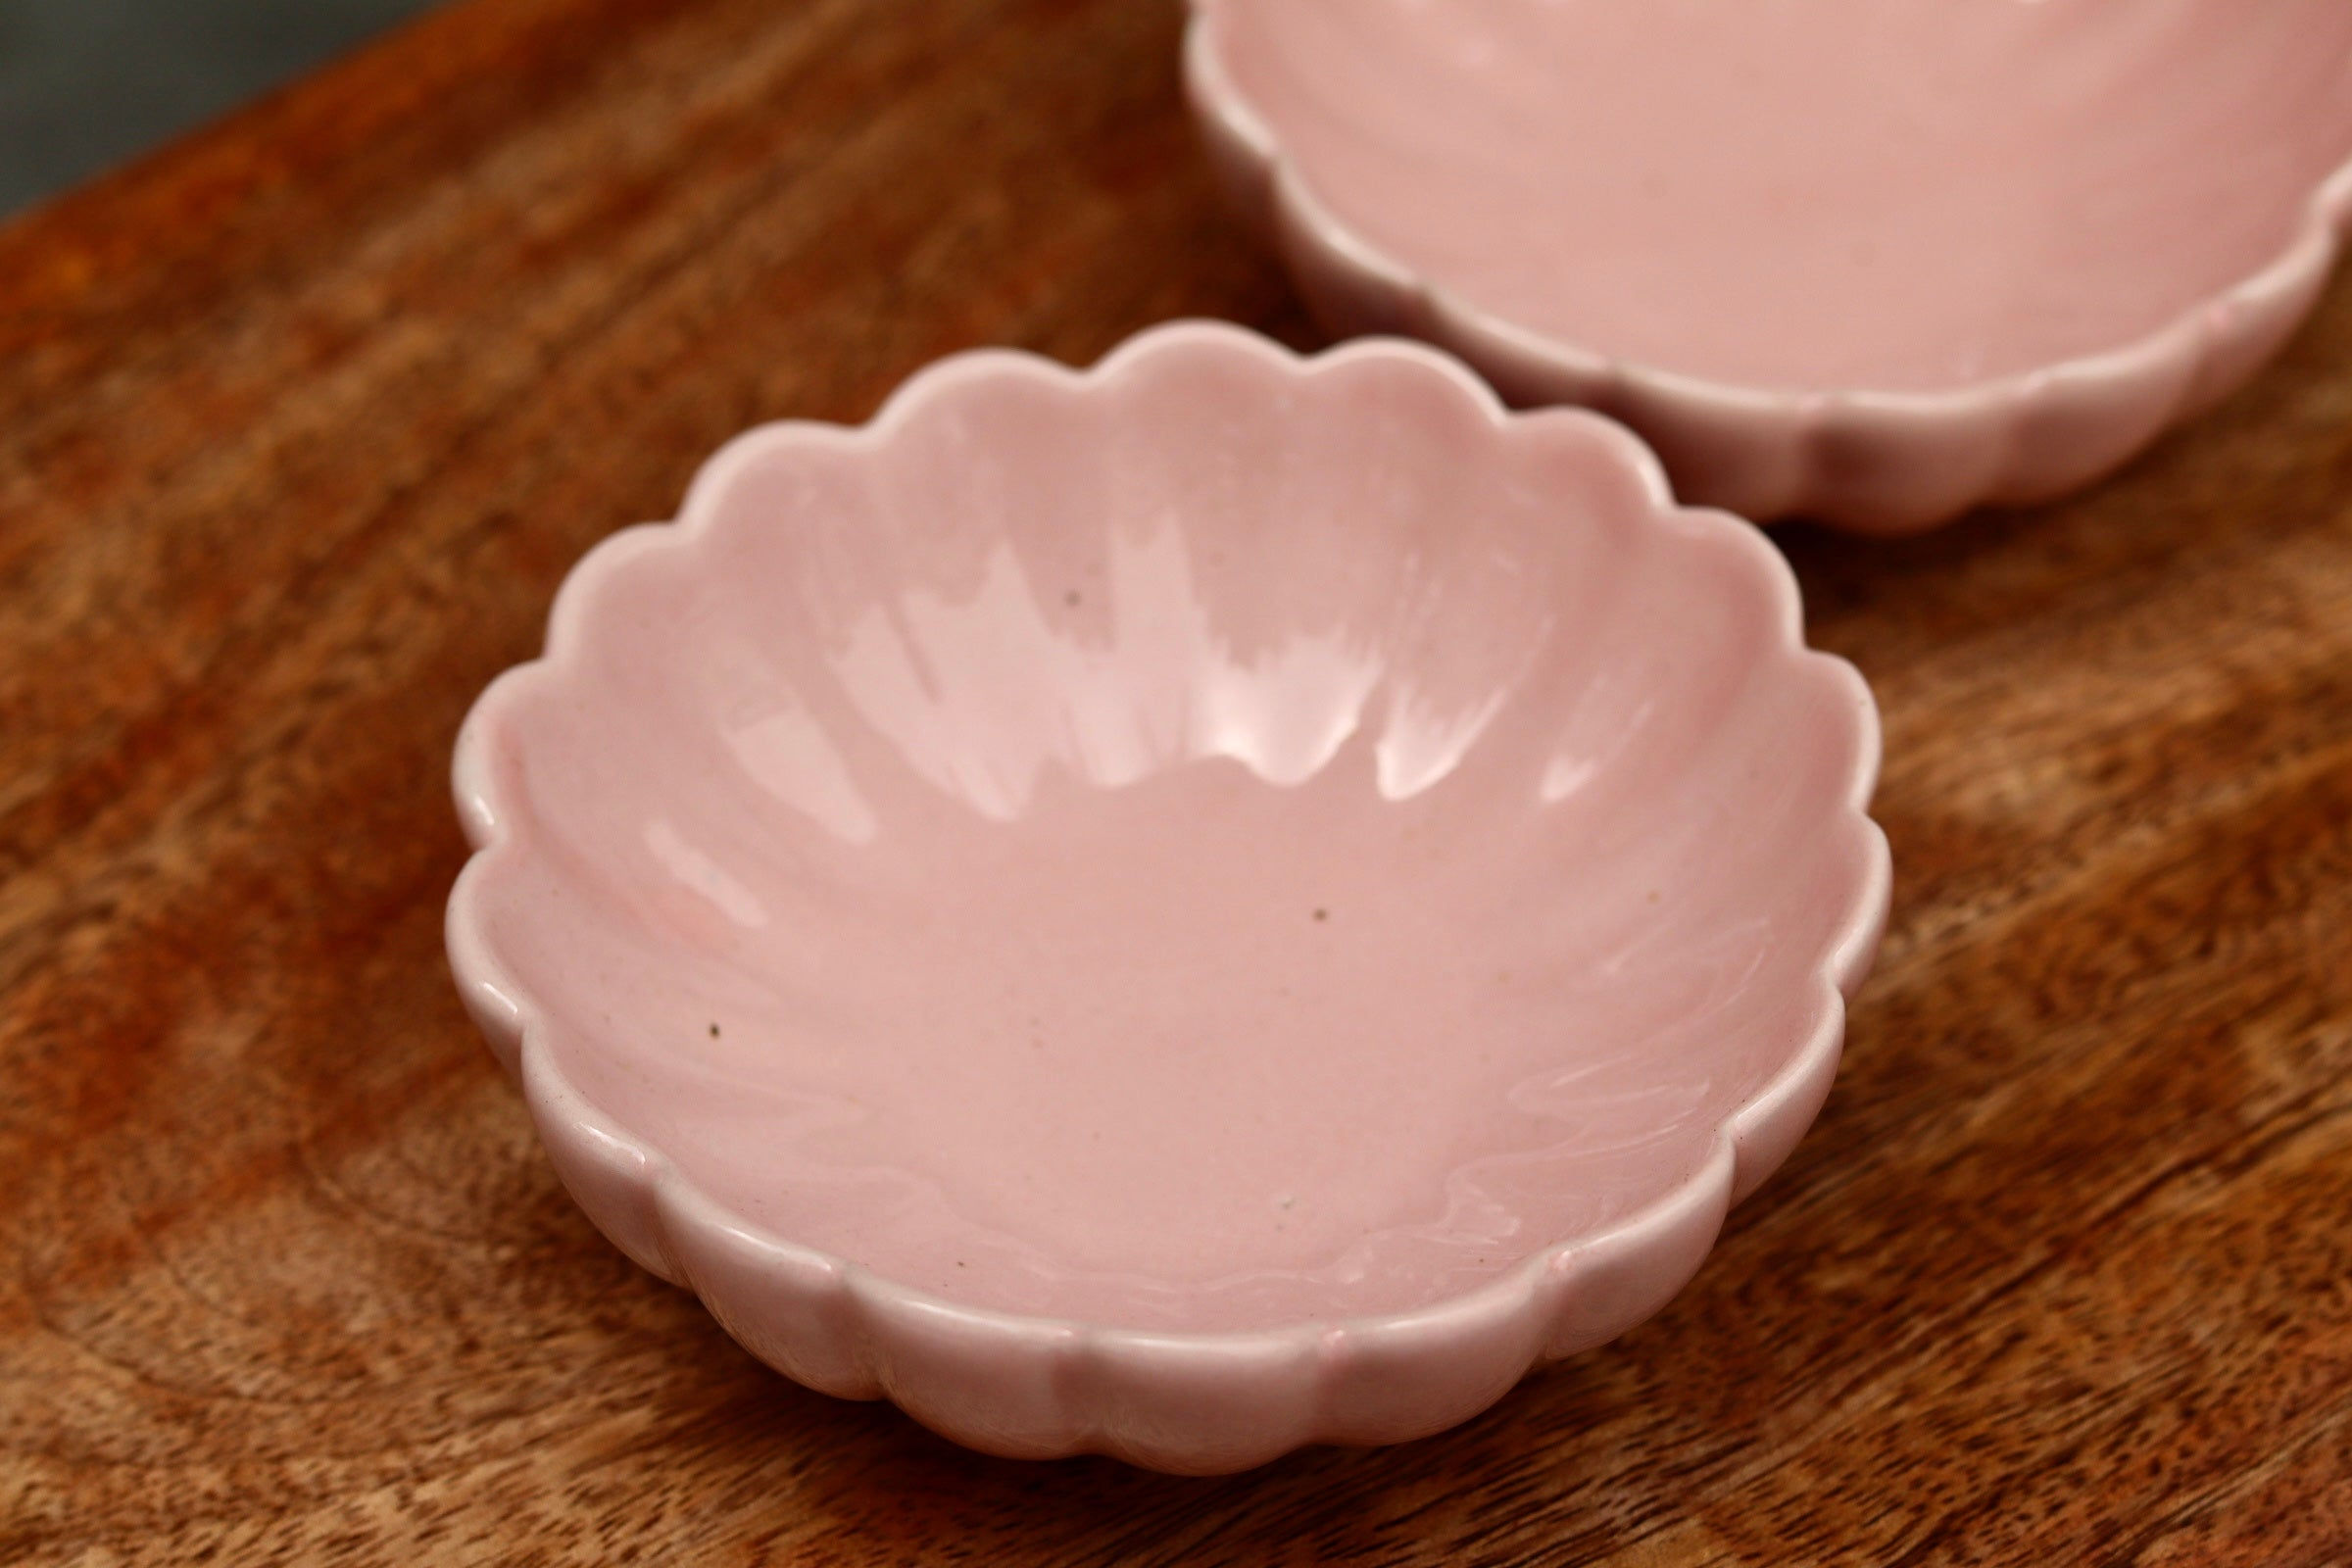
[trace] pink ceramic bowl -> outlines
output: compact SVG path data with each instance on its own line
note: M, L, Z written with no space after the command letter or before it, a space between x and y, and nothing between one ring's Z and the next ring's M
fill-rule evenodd
M1385 1443L1446 1428L1495 1400L1535 1360L1597 1345L1656 1309L1696 1269L1729 1205L1783 1159L1831 1086L1848 991L1872 956L1889 889L1884 840L1864 812L1879 749L1872 701L1850 666L1803 647L1793 579L1761 533L1728 516L1674 508L1648 455L1619 427L1576 411L1510 416L1460 367L1414 345L1364 343L1305 362L1238 329L1193 323L1147 333L1085 375L1011 352L970 354L923 372L866 428L776 424L734 442L697 479L678 523L624 530L576 568L556 603L546 657L498 680L459 740L455 791L476 853L450 903L450 955L468 1006L521 1086L559 1172L598 1226L647 1268L693 1289L754 1354L819 1391L890 1399L959 1442L1008 1456L1100 1450L1171 1471L1229 1471L1311 1442Z
M1217 155L1246 205L1273 229L1306 295L1336 330L1404 330L1455 349L1514 401L1583 403L1624 418L1658 449L1684 496L1761 518L1803 514L1869 531L1919 529L1980 503L2044 500L2097 477L2245 379L2281 344L2321 292L2352 202L2352 4L2324 0L1196 0L1187 74Z

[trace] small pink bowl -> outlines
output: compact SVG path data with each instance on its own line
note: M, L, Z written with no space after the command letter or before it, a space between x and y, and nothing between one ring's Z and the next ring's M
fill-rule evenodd
M2042 501L2097 478L2247 378L2282 344L2322 291L2352 205L2352 8L2337 0L2011 0L1941 4L1916 0L1196 0L1187 74L1212 147L1244 204L1275 232L1306 297L1337 331L1408 331L1459 352L1516 403L1580 403L1620 416L1657 448L1685 497L1764 518L1802 514L1869 532L1920 529L1980 504Z
M451 960L469 1008L522 1088L559 1173L595 1222L644 1267L693 1289L753 1353L816 1390L895 1401L956 1441L1008 1456L1099 1450L1170 1471L1237 1470L1311 1442L1380 1444L1446 1428L1493 1402L1536 1360L1595 1346L1658 1308L1699 1265L1729 1205L1778 1164L1821 1105L1889 894L1885 842L1864 811L1879 754L1874 706L1849 665L1804 648L1792 576L1754 528L1672 505L1650 457L1617 426L1577 411L1509 415L1460 367L1415 345L1366 342L1306 362L1235 328L1191 323L1146 333L1084 375L1004 351L960 356L921 373L866 428L775 424L732 443L697 479L678 523L623 530L579 564L556 601L546 657L499 678L464 726L454 784L475 854L449 906Z

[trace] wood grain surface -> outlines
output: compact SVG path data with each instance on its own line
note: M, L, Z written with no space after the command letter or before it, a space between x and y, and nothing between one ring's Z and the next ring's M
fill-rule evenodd
M2347 1564L2352 1553L2352 287L2252 390L2088 498L1889 546L1789 530L1817 639L1872 675L1887 720L1881 811L1898 861L1895 919L1823 1120L1666 1313L1608 1348L1540 1374L1467 1429L1384 1452L1313 1451L1229 1481L1176 1482L1097 1460L1023 1466L962 1453L896 1413L808 1395L750 1362L686 1297L632 1269L565 1200L446 977L439 912L463 854L444 781L456 722L490 675L534 651L554 583L598 536L671 509L697 460L742 425L780 415L858 418L924 360L976 343L1017 343L1080 363L1156 318L1215 314L1314 341L1275 266L1221 214L1178 100L1175 0L473 0L0 234L0 1562L904 1564Z

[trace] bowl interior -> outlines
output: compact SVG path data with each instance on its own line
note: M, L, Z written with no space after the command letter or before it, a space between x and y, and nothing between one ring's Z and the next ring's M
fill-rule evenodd
M548 1049L585 1095L746 1220L911 1285L978 1305L1149 1328L1231 1329L1407 1308L1463 1291L1548 1245L1616 1221L1691 1174L1729 1114L1777 1073L1837 1004L1821 964L1870 876L1866 828L1853 807L1868 702L1848 669L1789 642L1792 594L1761 536L1722 518L1660 514L1619 433L1573 414L1498 421L1449 375L1377 356L1282 376L1251 355L1144 361L1107 385L1006 370L977 395L932 397L870 436L808 431L731 455L685 525L615 539L566 588L552 658L514 689L490 753L516 870L485 883L484 930L546 1021Z
M1775 389L1939 391L2127 346L2264 269L2294 239L2316 188L2352 155L2352 10L2335 0L1204 0L1222 68L1333 217L1396 261L1501 320L1588 352L1732 384Z

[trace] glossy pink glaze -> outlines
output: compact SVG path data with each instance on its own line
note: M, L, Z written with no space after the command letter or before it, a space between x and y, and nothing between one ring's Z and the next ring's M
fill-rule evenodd
M1192 83L1252 204L1271 207L1310 293L1342 327L1408 327L1465 352L1512 394L1610 406L1659 440L1687 492L1761 514L1802 509L1869 527L1917 526L1978 499L2046 493L2117 462L2170 416L2227 390L2292 326L2326 270L2351 192L2323 190L2352 160L2352 10L2334 0L1199 0ZM2097 384L2054 391L2039 380L2072 367ZM1883 408L1822 408L1825 397L1888 399ZM1826 447L1774 461L1772 439ZM1890 416L1959 425L1921 433Z
M1867 964L1887 897L1884 843L1862 811L1877 759L1874 710L1849 666L1802 649L1793 582L1768 542L1733 518L1672 510L1648 457L1618 428L1575 412L1506 416L1459 368L1408 345L1363 345L1304 363L1234 329L1190 324L1150 333L1084 377L1009 353L970 355L925 372L867 429L774 425L733 444L699 478L678 525L628 530L596 550L560 596L547 657L494 685L461 738L457 790L479 854L452 899L452 957L476 1015L523 1078L558 1164L598 1222L652 1268L693 1284L754 1350L820 1389L891 1396L953 1436L1006 1453L1100 1447L1173 1469L1230 1469L1310 1440L1383 1441L1457 1421L1499 1394L1533 1357L1604 1339L1657 1306L1697 1263L1725 1204L1779 1161L1828 1091L1847 988Z

